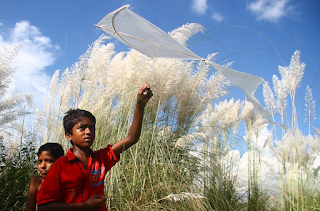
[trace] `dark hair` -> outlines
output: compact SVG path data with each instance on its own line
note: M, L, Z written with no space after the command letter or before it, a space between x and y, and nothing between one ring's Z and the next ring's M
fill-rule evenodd
M61 145L57 143L47 143L43 145L39 148L37 155L39 156L43 151L48 151L50 155L54 157L56 159L57 159L62 156L64 156L64 151Z
M94 124L95 126L96 120L96 119L93 114L88 111L79 109L70 109L70 110L66 112L66 114L63 119L63 126L66 133L72 134L72 129L74 125L80 121L81 121L82 118L85 117L89 118Z

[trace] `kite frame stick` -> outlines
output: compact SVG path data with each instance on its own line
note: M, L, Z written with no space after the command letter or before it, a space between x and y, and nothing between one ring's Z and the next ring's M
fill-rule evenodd
M121 40L129 46L132 47L129 43L124 40L116 30L114 26L114 21L115 17L119 12L128 7L128 5L126 5L124 6L118 10L117 11L112 17L112 22L111 20L113 30L115 31L113 32L117 34L120 39L121 37Z
M103 30L105 30L115 33L119 35L121 34L121 35L125 36L138 40L142 42L148 43L156 46L170 50L178 53L186 55L190 57L196 58L198 60L205 61L205 59L201 58L201 57L188 54L171 48L164 46L161 45L156 43L150 42L146 40L143 40L139 38L133 36L120 32L119 32L102 27L94 24L93 25ZM129 46L134 49L135 49L135 48L126 42L124 41ZM122 40L124 40L120 37L122 36L119 36ZM147 54L142 53L145 55Z
M114 26L114 19L116 15L117 14L121 11L126 8L128 8L129 5L125 5L117 10L113 16L111 21L113 30L102 27L95 24L92 24L95 26L103 30L108 30L106 31L112 32L118 35L119 39L120 37L122 41L132 48L134 49L136 49L132 46L121 37L120 35L126 36L130 38L132 38L138 40L142 42L148 43L159 47L162 48L170 50L187 56L192 57L198 60L204 61L206 60L196 55L191 55L174 49L155 43L132 36L121 32L116 31L115 27Z

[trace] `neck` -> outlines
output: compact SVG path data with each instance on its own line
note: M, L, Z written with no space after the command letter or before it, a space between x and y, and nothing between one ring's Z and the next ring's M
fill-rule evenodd
M82 164L83 168L87 170L88 168L88 164L91 151L91 149L89 148L83 149L76 146L74 146L73 150L73 154L79 159Z
M91 153L91 149L89 148L85 148L85 149L75 146L74 146L73 150L73 154L80 159L83 158L87 157L87 158L89 157Z

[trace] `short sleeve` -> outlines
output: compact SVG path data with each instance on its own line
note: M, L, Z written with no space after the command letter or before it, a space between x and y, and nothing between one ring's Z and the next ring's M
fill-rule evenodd
M104 165L105 163L106 171L108 171L121 159L117 157L112 149L112 145L108 145L106 148L96 151L96 155L100 158L98 159L103 159Z

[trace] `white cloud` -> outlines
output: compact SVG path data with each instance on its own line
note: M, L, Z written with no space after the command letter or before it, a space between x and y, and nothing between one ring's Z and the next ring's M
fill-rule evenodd
M259 181L259 185L269 190L273 190L273 191L277 189L277 180L275 179L276 173L279 168L279 163L274 153L270 147L265 144L268 139L273 136L270 130L269 131L266 124L259 132L257 137L252 136L252 148L255 150L248 150L240 157L236 156L234 160L238 160L238 164L234 170L234 174L238 178L236 186L237 192L244 196L247 191L247 185L248 179L251 175L248 175L248 169L251 164L252 168L252 163L249 164L249 160L251 162L256 159L255 155L259 152L259 160L255 161L259 163L259 174L260 176Z
M313 162L312 167L313 170L316 171L318 170L319 172L320 166L320 155L316 156L316 157Z
M212 17L215 21L219 23L220 22L224 19L224 16L221 14L217 12L213 13Z
M23 46L12 63L13 66L17 67L14 79L10 86L7 94L10 95L20 92L26 93L26 92L35 94L34 95L36 106L39 107L43 102L43 95L48 92L51 78L45 71L47 67L53 65L57 56L59 50L59 46L52 44L50 39L42 34L37 27L33 26L27 21L23 21L16 23L14 28L6 28L2 25L2 32L0 35L0 51L6 46L16 42L22 42Z
M287 16L292 10L292 6L289 5L290 0L257 0L253 2L252 2L248 5L247 9L251 11L256 15L258 20L267 20L273 22L277 22L283 17Z
M205 14L206 11L208 7L207 4L207 0L192 0L192 7L193 11L194 11L199 14Z

